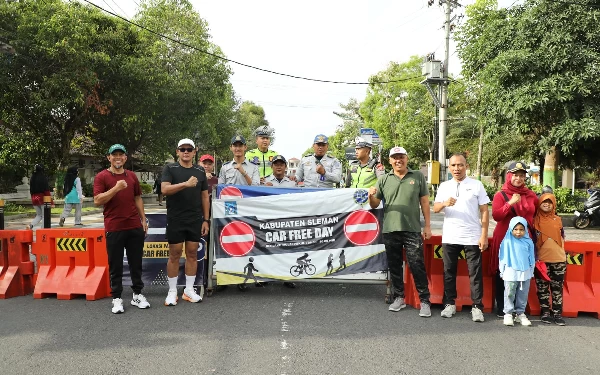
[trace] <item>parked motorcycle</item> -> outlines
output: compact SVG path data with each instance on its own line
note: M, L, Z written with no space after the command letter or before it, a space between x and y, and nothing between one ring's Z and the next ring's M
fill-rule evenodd
M600 189L588 189L589 196L584 203L584 208L582 212L576 211L574 213L574 227L580 229L586 228L591 225L600 225Z

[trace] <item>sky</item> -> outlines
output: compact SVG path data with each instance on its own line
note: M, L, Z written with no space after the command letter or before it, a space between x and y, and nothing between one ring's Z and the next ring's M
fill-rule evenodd
M229 59L277 72L316 79L355 82L368 82L369 77L385 69L391 61L404 62L414 55L422 56L433 51L438 60L444 60L444 9L437 2L429 8L426 0L305 0L301 1L261 0L220 0L216 1L190 0L196 10L208 24L213 43L219 46ZM243 101L251 101L263 107L270 126L275 129L276 139L271 148L288 158L300 156L312 143L317 134L333 135L341 120L332 112L341 111L340 104L355 98L361 101L365 98L367 85L351 85L311 82L267 73L230 63L234 73L230 79L237 96ZM90 0L95 4L129 19L135 16L138 0ZM450 74L460 74L460 62L456 54L455 44L451 41L449 68ZM453 15L465 14L464 5L472 4L474 0L460 1L463 6L454 10ZM500 4L511 5L515 1L501 0Z

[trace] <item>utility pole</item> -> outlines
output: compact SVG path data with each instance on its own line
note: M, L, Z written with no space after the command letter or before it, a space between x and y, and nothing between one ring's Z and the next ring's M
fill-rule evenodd
M432 53L425 57L423 69L423 73L427 78L420 83L425 85L432 97L439 112L438 121L438 150L437 157L440 167L440 182L446 181L447 177L446 152L446 139L448 116L448 93L449 77L450 36L452 29L451 22L455 19L451 17L453 7L461 6L454 0L439 0L440 5L445 5L445 20L444 24L445 36L445 50L443 62L436 61ZM431 85L438 85L439 91L437 95ZM428 6L434 5L434 0L428 0Z
M448 68L450 43L451 19L452 6L449 0L444 0L445 8L445 49L444 60L442 70L442 81L440 82L441 90L441 101L439 111L439 137L438 154L440 165L440 181L446 181L447 177L446 152L446 138L448 114Z

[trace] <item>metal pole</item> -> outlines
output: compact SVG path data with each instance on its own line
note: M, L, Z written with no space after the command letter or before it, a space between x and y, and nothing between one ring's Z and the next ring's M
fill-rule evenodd
M4 230L5 229L4 214L4 200L0 199L0 230Z
M51 207L52 197L50 196L44 196L43 201L44 199L43 218L43 228L51 228Z
M446 0L445 3L446 7L445 18L445 50L444 63L442 75L443 80L441 83L442 96L441 94L441 105L439 111L440 118L439 119L439 138L438 159L440 163L440 182L445 181L446 179L446 135L448 112L448 70L450 34L450 27L451 5L450 1Z

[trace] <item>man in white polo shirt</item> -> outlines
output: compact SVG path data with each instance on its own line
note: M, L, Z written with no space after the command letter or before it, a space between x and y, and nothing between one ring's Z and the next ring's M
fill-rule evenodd
M466 176L467 163L464 154L455 154L450 157L449 169L454 179L442 183L439 187L435 200L433 209L436 214L443 210L445 214L442 237L444 272L444 299L445 309L440 313L442 317L451 318L456 312L455 300L457 296L456 283L457 264L460 253L464 248L470 279L472 306L472 320L479 323L484 321L482 300L483 296L482 253L488 246L489 211L487 205L490 201L482 183Z

